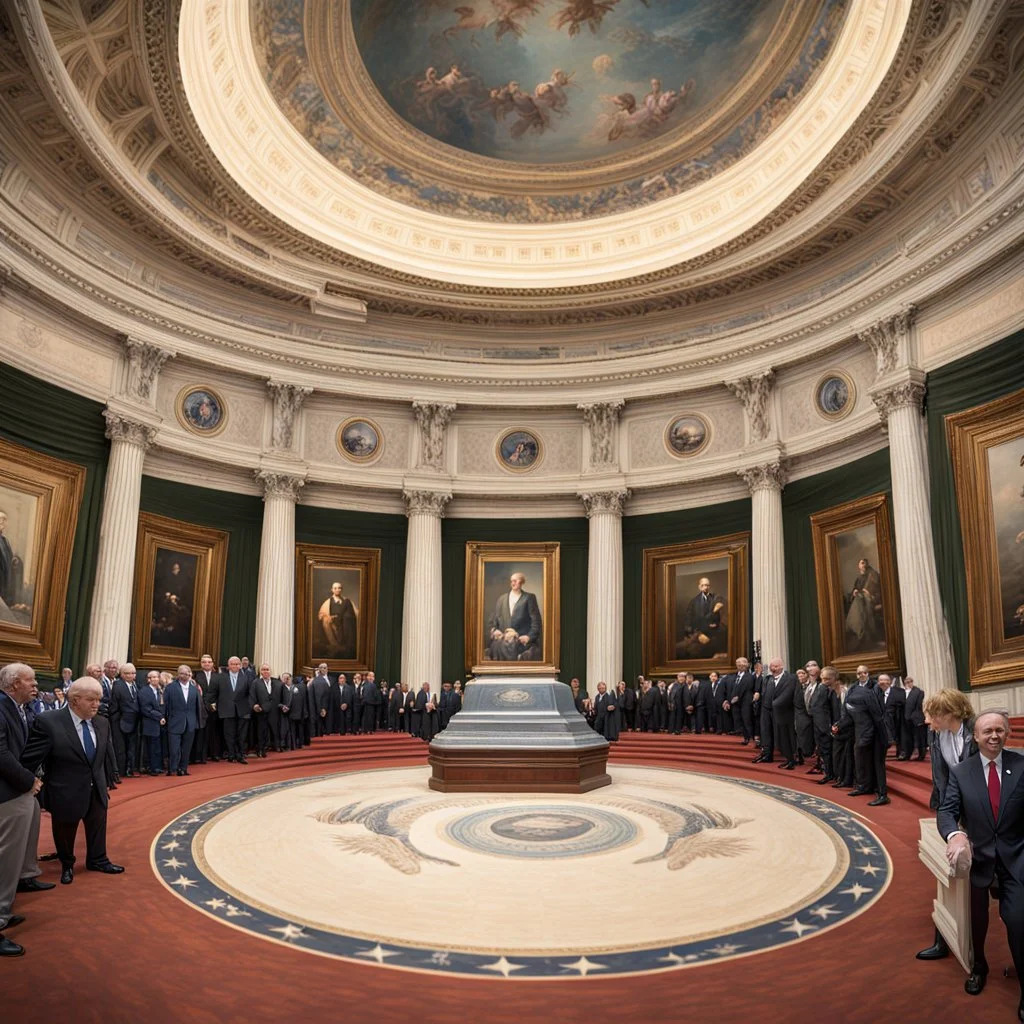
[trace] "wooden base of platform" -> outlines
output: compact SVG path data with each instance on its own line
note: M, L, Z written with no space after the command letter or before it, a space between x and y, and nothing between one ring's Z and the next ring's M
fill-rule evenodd
M610 784L612 780L606 770L608 748L584 750L525 749L519 748L499 749L489 748L453 750L436 748L431 744L428 760L432 768L432 776L429 781L430 789L443 792L567 793L584 793Z

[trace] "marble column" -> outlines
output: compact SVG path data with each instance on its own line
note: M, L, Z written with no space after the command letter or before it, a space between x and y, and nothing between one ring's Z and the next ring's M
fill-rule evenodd
M624 488L580 494L589 522L586 690L592 698L597 691L597 683L604 681L611 692L621 677L623 640L623 574L622 511L630 492Z
M135 419L125 412L108 409L104 412L107 423L106 434L111 442L105 485L98 554L91 612L87 663L101 663L111 658L123 661L128 659L137 533L144 459L156 433L155 426Z
M956 688L957 682L950 639L940 597L935 560L928 488L929 475L922 404L925 392L922 373L907 370L903 379L882 384L872 391L872 397L888 429L896 548L905 657L907 672L927 694L942 688Z
M254 665L268 662L274 675L294 671L295 603L295 505L300 490L305 482L303 476L271 471L257 471L256 477L264 489L264 512L259 566L254 655Z
M785 483L785 472L780 462L774 461L740 472L752 497L752 583L753 639L761 644L761 654L765 667L771 658L780 658L788 669L788 638L782 502L782 489Z
M408 522L406 564L404 588L401 670L401 680L417 691L423 682L429 682L433 691L441 685L442 643L441 566L441 523L446 505L451 499L450 493L427 490L405 490L403 494Z

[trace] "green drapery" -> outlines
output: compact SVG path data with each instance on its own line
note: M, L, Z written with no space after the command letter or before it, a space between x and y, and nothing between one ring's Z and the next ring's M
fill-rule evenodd
M930 373L927 379L928 456L930 475L931 514L939 588L950 632L959 684L962 689L968 689L969 619L961 527L951 458L947 441L944 417L994 400L1024 387L1024 331L1019 331L1006 339Z
M84 671L101 521L104 485L109 451L102 403L87 399L9 366L0 363L0 394L4 395L0 409L0 437L30 449L83 466L87 472L77 525L69 578L60 663L71 668L76 677ZM40 673L40 682L50 683L61 677L59 672L52 675Z
M383 514L300 505L296 508L296 542L381 549L381 562L376 634L375 673L379 680L400 681L401 666L402 623L407 533L407 521L405 515ZM436 599L436 594L429 594L424 599Z
M713 538L751 530L751 503L749 499L649 515L623 517L624 601L623 677L632 682L640 672L644 671L643 658L642 615L643 601L642 584L644 549Z
M821 661L822 656L812 532L810 518L813 514L868 495L884 492L890 495L890 517L892 513L889 450L886 448L839 468L791 482L782 490L790 667L801 666L811 659Z
M261 497L178 483L143 475L140 510L198 525L216 528L228 532L229 540L223 601L220 652L212 652L220 664L226 664L228 658L235 655L253 657L263 506ZM177 666L146 666L172 670Z
M468 541L493 542L526 541L560 543L560 678L564 681L576 676L583 680L586 666L588 521L583 517L567 519L446 519L442 521L442 678L448 680L464 678L468 667L465 663L465 548Z

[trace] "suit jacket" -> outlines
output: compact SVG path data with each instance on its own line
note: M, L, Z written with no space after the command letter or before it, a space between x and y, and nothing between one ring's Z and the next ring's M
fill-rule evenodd
M179 680L174 680L166 687L164 714L167 724L168 734L182 735L188 731L193 731L198 728L200 700L199 689L193 681L189 683L187 701L182 692Z
M728 686L729 699L735 708L740 708L745 704L749 705L752 700L754 684L754 675L748 670L741 674L735 673L729 677Z
M819 681L815 688L808 710L816 733L830 733L832 725L839 721L842 711L839 696L826 685Z
M250 690L250 682L248 676L240 670L237 676L235 690L232 694L229 672L217 673L212 677L210 689L207 695L207 704L211 709L215 704L217 718L239 718L248 719L251 713Z
M886 714L888 715L891 721L891 728L895 731L895 724L900 712L905 706L907 696L904 690L894 685L890 685L888 692L888 700L884 701L883 706ZM879 689L879 696L880 702L884 700L884 695Z
M353 709L355 698L355 687L350 681L344 684L339 687L340 697L340 704L347 704L346 713L351 712Z
M930 800L930 808L936 811L944 799L949 777L949 767L942 753L938 733L929 729L929 738L931 770L933 782L933 789ZM960 764L979 751L974 736L974 727L975 719L972 717L963 724L964 740L960 760Z
M904 711L904 720L909 722L915 726L920 726L925 724L925 718L923 710L924 691L919 687L915 686L906 692L906 701Z
M331 685L327 677L319 676L315 676L308 685L312 693L313 709L317 717L319 718L321 711L329 711L329 701Z
M797 678L792 672L784 671L775 683L771 706L776 720L784 720L793 721L795 716L794 702L795 692L799 685Z
M654 712L658 699L658 691L653 687L641 693L640 700L641 713L650 714Z
M202 729L206 727L209 714L207 700L207 692L210 686L206 680L205 673L200 671L192 680L196 685L199 697L198 704L198 729Z
M300 721L308 717L306 693L307 687L305 681L293 682L289 689L282 692L282 704L288 705L288 719L294 721Z
M362 705L376 706L382 702L382 695L379 686L376 682L364 681L361 686L360 695Z
M634 711L636 707L637 699L636 691L631 687L628 684L621 693L617 694L620 704L620 709L628 713Z
M136 731L139 714L138 695L140 688L136 683L136 697L132 697L130 688L125 680L119 678L114 681L109 706L109 717L122 733L131 733Z
M260 676L251 685L251 707L258 705L262 710L256 714L267 714L276 717L279 713L279 707L282 702L282 685L279 679L274 677L266 681Z
M667 688L667 698L669 710L673 710L678 707L685 706L688 700L685 684L682 684L677 681L673 681Z
M0 803L13 799L31 790L35 780L34 773L23 767L20 760L29 734L28 727L23 724L15 702L8 695L4 694L0 698Z
M22 754L22 765L32 773L42 766L44 772L44 785L41 793L43 806L56 819L62 821L76 821L86 817L93 792L100 804L106 808L108 801L105 752L110 742L110 727L107 720L98 714L90 721L95 731L96 751L91 763L87 758L71 717L70 708L42 716L35 721Z
M510 627L514 628L519 636L526 635L530 640L529 646L540 643L542 624L538 603L535 595L521 590L521 596L510 615L509 611L508 592L503 593L497 600L494 612L488 624L488 630L499 629L504 630Z
M707 708L711 706L712 702L712 690L710 680L706 679L701 679L696 684L696 691L694 701L694 706Z
M976 753L951 769L944 798L938 810L937 823L939 833L945 841L951 832L961 829L966 832L973 848L973 860L970 875L972 886L987 887L993 883L997 858L1020 885L1024 885L1024 786L1019 784L1024 771L1024 756L1004 748L1002 755L1001 791L998 816L993 816L987 785L987 778L980 754Z
M140 689L138 699L139 712L142 718L142 732L143 736L156 737L160 736L160 721L166 717L166 712L159 693L154 693L153 688L147 685Z
M854 733L854 745L860 747L872 744L877 730L886 736L886 724L882 706L875 688L870 689L865 686L859 685L850 688L839 723L841 728L847 723L852 722Z

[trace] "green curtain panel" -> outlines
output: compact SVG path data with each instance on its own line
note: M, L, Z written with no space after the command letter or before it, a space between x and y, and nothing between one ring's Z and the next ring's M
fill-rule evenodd
M568 519L496 519L492 520L446 519L442 521L442 678L448 680L465 678L465 548L468 541L494 542L525 541L560 543L560 679L566 681L577 675L583 681L586 668L588 521L583 517Z
M4 364L0 364L0 392L4 396L0 414L0 436L13 443L83 466L86 470L85 486L77 524L69 581L60 665L71 667L76 677L84 671L101 520L104 486L109 450L103 415L104 404L77 395ZM40 674L38 679L45 684L60 677L57 673L53 676Z
M952 463L947 441L945 416L992 401L1024 387L1024 331L1019 331L1000 342L930 373L927 379L928 458L930 473L931 513L939 587L951 636L959 684L962 689L968 689L969 621L961 528Z
M257 496L217 490L144 476L141 491L140 510L196 525L212 527L229 532L229 539L223 603L220 652L212 652L222 665L233 655L253 657L263 506L262 499ZM147 666L173 670L174 666Z
M751 503L749 498L732 502L648 515L623 517L624 600L623 676L632 682L643 669L642 615L643 601L642 584L644 549L712 538L751 530Z
M296 510L296 542L372 548L379 548L381 552L381 574L378 601L375 670L378 679L398 681L401 675L402 622L407 535L407 521L404 515L391 515L299 505Z
M813 541L810 518L813 514L868 495L884 492L889 494L891 516L891 481L889 449L884 449L833 470L791 482L782 490L790 667L801 666L811 659L821 660L821 635L817 599Z

